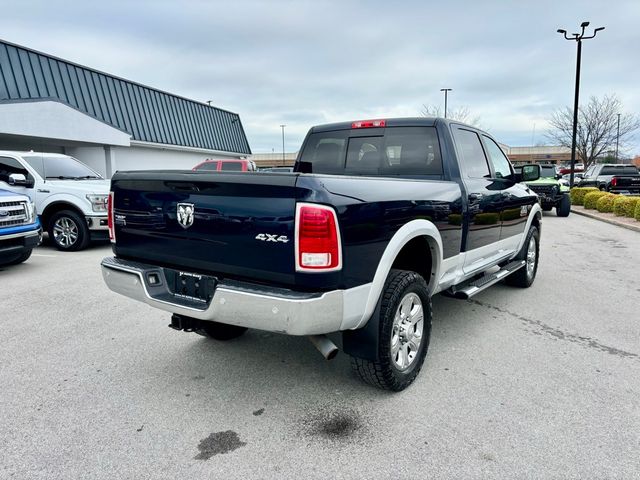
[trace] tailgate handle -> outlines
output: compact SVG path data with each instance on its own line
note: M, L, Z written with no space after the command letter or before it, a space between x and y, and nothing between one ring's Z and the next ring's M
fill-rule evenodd
M168 181L164 183L168 187L174 190L181 191L199 191L199 187L195 183L185 182Z

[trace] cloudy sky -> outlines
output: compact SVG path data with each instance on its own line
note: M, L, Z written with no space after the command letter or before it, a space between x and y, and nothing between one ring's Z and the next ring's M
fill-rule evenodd
M576 44L563 40L556 30L576 31L583 20L591 21L591 27L606 26L606 30L583 44L581 98L617 93L627 112L640 112L640 1L539 0L503 1L363 1L244 1L134 1L123 2L0 0L2 15L0 38L129 79L239 113L254 153L282 151L280 124L286 124L286 150L297 151L307 129L314 124L356 119L419 115L423 104L442 105L441 87L453 88L449 98L450 109L466 106L497 139L512 146L545 142L546 119L555 108L573 104ZM640 153L640 142L637 138L630 146L629 153Z

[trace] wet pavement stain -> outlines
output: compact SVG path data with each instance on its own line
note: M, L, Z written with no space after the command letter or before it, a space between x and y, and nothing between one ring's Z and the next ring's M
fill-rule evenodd
M263 414L265 410L264 407L253 412L254 417L255 416L259 416Z
M565 332L560 329L550 326L538 320L528 318L517 314L508 310L486 303L473 299L468 301L475 304L498 311L519 320L526 325L532 327L537 328L538 332L531 330L530 333L550 336L553 338L567 341L613 355L625 358L632 358L640 361L640 355L635 353L626 351L605 345L592 338Z
M200 460L207 460L216 455L221 454L226 454L246 445L246 443L241 441L237 433L233 431L230 430L226 431L213 433L199 442L198 448L201 452L193 459Z
M358 414L352 411L335 411L333 412L323 412L308 421L310 428L309 433L313 435L335 440L345 439L353 434L362 427L362 423Z

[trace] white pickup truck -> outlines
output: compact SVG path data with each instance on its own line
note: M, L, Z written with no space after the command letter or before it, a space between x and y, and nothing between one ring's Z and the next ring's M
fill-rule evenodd
M0 189L28 196L35 204L43 229L48 232L50 239L59 250L74 251L86 248L92 239L106 239L108 234L106 202L109 190L109 181L104 179L96 172L74 158L66 155L50 153L0 151Z

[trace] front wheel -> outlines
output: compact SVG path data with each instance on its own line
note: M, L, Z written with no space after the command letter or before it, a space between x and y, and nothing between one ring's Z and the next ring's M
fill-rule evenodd
M391 270L383 291L379 317L379 334L378 359L373 361L352 357L352 367L362 380L372 385L386 390L401 391L408 387L417 377L426 356L430 338L432 319L431 301L427 285L423 277L415 272L400 270Z
M70 210L63 210L53 214L48 223L48 229L49 238L59 250L66 251L75 251L84 249L89 245L90 239L90 232L86 222L80 214Z
M556 213L558 217L568 217L570 213L571 209L571 199L569 194L563 194L562 199L558 203L556 207Z
M19 254L15 256L4 259L0 259L0 265L7 265L5 266L16 265L24 262L32 255L32 250L30 249Z
M537 226L531 226L521 250L514 260L524 260L526 265L505 278L505 284L522 288L527 288L532 285L535 279L537 272L539 256L539 232Z

